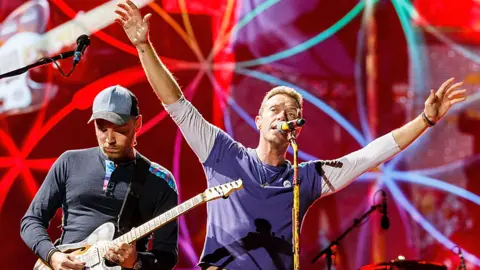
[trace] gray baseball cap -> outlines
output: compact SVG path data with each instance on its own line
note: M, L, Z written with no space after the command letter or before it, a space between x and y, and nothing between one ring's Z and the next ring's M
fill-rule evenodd
M103 90L95 97L92 108L92 115L88 122L89 124L92 120L99 119L103 119L118 125L124 125L128 120L139 116L138 100L132 92L125 88L119 85L115 85L107 88Z

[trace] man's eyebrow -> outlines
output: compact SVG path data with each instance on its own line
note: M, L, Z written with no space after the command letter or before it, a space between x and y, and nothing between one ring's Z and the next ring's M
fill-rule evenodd
M125 123L125 124L118 126L119 125L115 126L115 128L119 128L128 127L128 123Z
M285 106L289 109L301 109L299 107L294 104L289 104L291 105L287 105Z

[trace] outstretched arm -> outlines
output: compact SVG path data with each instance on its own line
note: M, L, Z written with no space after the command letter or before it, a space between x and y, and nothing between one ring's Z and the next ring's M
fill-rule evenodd
M139 57L148 79L158 98L165 104L171 104L177 101L183 95L181 90L174 78L162 62L155 51L149 39L149 20L152 14L147 14L143 19L139 10L132 1L128 0L124 3L119 3L115 11L118 15L115 21L121 25L132 43L136 47L139 54Z
M425 108L422 114L403 126L373 141L365 147L359 150L334 161L321 161L316 164L322 168L316 170L322 174L322 195L334 193L347 186L356 178L365 172L376 167L391 158L409 145L423 133L428 127L437 122L446 114L452 105L466 100L466 89L458 89L462 84L461 82L453 84L454 79L452 78L443 83L437 91L432 90L428 98L425 103Z
M133 2L127 0L126 3L119 3L115 11L117 14L116 22L121 25L132 43L137 48L140 60L150 83L156 94L161 101L172 118L179 127L190 146L199 158L202 163L206 161L213 147L219 129L207 122L197 110L184 98L180 88L173 77L154 50L148 36L149 30L149 20L152 14L147 14L143 19L140 12Z
M393 131L392 133L395 140L401 149L405 148L409 145L425 131L428 127L437 122L446 114L452 105L464 101L466 98L467 89L457 89L464 84L461 82L453 84L455 78L451 78L444 82L436 92L432 89L430 91L430 95L425 102L425 108L423 113L405 125Z

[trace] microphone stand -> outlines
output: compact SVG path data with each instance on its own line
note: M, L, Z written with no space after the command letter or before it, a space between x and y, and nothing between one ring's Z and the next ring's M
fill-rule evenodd
M296 130L292 130L288 135L288 139L293 149L293 167L294 171L293 178L293 192L294 198L293 198L292 221L293 224L292 229L293 240L292 238L293 247L294 270L300 270L300 180L298 177L298 162L297 164L298 147L295 140L296 138Z
M348 228L338 237L332 242L331 242L329 246L323 250L312 260L312 264L314 264L318 259L324 255L326 255L328 270L331 270L332 262L332 258L333 254L332 249L335 245L336 247L340 241L349 233L356 227L360 225L362 221L366 218L373 212L382 206L380 205L382 204L378 204L374 205L358 219L354 219L354 221L352 225Z
M33 68L53 62L57 60L69 58L74 56L74 52L73 50L71 51L65 52L55 56L46 58L42 58L36 62L32 64L26 66L6 73L0 75L0 79L7 78L5 77L10 77L22 74ZM75 66L73 66L71 71L70 71L68 75L63 74L63 71L60 70L64 76L68 77L72 72Z
M457 268L457 270L466 270L466 267L462 252L461 248L458 246L457 245L458 250L458 254L457 255L459 256L460 260L460 264Z

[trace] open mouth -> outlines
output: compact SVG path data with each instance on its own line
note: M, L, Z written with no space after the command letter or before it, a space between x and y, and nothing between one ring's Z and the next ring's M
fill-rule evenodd
M271 126L270 129L271 130L275 131L274 132L279 134L283 136L284 138L286 135L286 133L282 131L279 130L277 126L278 125L273 125L275 126Z

